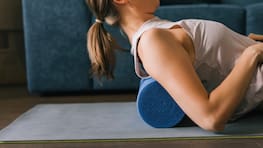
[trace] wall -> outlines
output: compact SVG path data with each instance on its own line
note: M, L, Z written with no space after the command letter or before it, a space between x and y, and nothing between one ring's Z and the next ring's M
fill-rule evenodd
M21 0L0 0L0 85L5 84L24 84L26 83L25 66L25 62L24 45L23 41L22 18L22 11Z

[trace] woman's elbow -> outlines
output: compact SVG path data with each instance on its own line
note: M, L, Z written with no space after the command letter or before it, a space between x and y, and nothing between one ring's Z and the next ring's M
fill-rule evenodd
M220 118L216 117L218 118L214 117L205 117L203 121L204 122L200 124L202 125L199 125L202 129L213 132L219 132L224 130L225 128L225 123L222 122Z

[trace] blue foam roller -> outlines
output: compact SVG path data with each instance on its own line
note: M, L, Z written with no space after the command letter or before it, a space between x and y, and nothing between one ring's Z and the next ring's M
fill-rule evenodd
M158 128L168 128L176 126L180 121L184 118L185 114L175 101L161 85L155 80L151 78L146 78L148 79L142 79L140 83L140 87L138 92L136 104L137 104L137 110L141 118L148 124L153 127Z

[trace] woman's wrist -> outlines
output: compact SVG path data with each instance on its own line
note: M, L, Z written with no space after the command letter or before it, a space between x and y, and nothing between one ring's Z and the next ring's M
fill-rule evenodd
M248 48L248 49L244 51L249 53L246 53L251 56L252 60L255 59L257 63L257 64L261 64L263 61L263 44L261 43L257 44L256 44L249 47Z
M245 63L246 63L247 66L253 66L257 65L260 61L260 51L259 51L255 48L252 46L250 47L248 47L243 53L237 61L237 63L239 63L243 61Z

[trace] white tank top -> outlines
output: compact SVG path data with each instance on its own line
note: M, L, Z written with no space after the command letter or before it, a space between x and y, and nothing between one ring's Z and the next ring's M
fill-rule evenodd
M245 49L249 46L257 43L257 42L247 37L237 33L231 30L222 24L214 21L192 19L182 20L177 22L173 22L165 20L156 17L152 19L145 22L134 35L132 41L131 54L134 55L135 73L141 78L150 77L144 69L142 65L137 54L138 43L141 36L144 32L150 29L155 28L169 29L177 25L183 28L187 32L189 36L192 40L194 45L196 55L195 60L194 67L198 75L208 92L210 92L220 84L226 77L231 71L235 64L236 59L242 54ZM232 119L235 119L248 112L255 108L258 104L263 102L263 65L259 66L251 83L244 99L239 107L236 111Z

